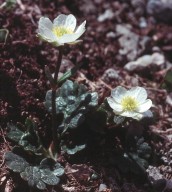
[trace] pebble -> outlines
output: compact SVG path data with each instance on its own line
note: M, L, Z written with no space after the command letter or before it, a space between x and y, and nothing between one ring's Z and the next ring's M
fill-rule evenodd
M104 13L99 16L97 20L100 22L102 22L106 20L111 19L114 17L114 13L111 9L107 9Z
M107 188L108 187L104 184L100 184L99 188L99 192L102 192L106 190Z
M107 69L104 73L102 77L103 79L109 81L110 80L114 80L112 79L116 80L114 79L119 79L119 75L117 71L115 69L111 68Z
M155 65L160 66L164 64L165 62L165 58L163 54L159 53L154 53L151 55L145 55L141 57L140 57L135 61L128 62L124 67L124 69L128 70L129 71L133 71L140 68L144 68L149 66L150 65Z
M142 28L146 28L147 26L147 22L145 18L143 17L142 16L139 20L139 27Z
M120 38L118 40L120 46L119 53L119 54L123 56L125 55L129 61L132 61L136 59L138 55L146 49L147 44L149 41L149 37L146 36L142 37L137 34L133 32L132 31L132 26L130 25L122 25L118 24L117 26L116 24L116 31L117 35L120 35Z
M146 9L148 14L153 16L155 19L163 22L172 23L172 0L148 0L147 7Z

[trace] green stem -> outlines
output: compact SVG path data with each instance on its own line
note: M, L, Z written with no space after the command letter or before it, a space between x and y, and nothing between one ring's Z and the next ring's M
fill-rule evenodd
M53 151L55 154L58 150L58 145L57 130L57 125L58 121L57 123L56 107L56 101L55 103L56 97L56 91L58 87L57 81L58 77L59 70L61 65L62 59L62 47L59 47L59 53L57 62L55 70L54 79L53 77L54 83L55 86L52 86L52 129L53 145Z

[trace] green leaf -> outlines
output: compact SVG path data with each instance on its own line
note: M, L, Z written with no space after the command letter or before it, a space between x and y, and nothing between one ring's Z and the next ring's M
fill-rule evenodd
M128 150L128 152L124 152L126 153L120 155L116 155L114 158L114 162L117 167L124 173L130 172L135 174L138 175L145 174L145 172L149 165L148 159L150 156L152 151L151 148L148 143L145 142L143 137L141 138L137 138L136 136L135 141L135 145L130 146L129 143L127 144Z
M41 170L41 178L43 182L49 185L57 185L60 181L60 179L53 174L50 170L48 170L44 169L46 170Z
M81 63L77 65L68 71L57 81L58 85L61 85L62 84L68 79L76 73L79 68L80 68L82 64Z
M64 173L64 169L61 165L60 163L54 161L54 160L50 158L46 158L42 160L40 164L40 168L43 169L47 170L51 170L54 175L60 177L58 176L62 176Z
M83 145L75 146L75 147L71 149L69 147L68 149L66 145L64 145L62 146L62 150L68 154L71 155L73 155L82 150L85 149L86 145L85 144Z
M10 32L6 29L0 29L0 43L2 43L6 44L6 41L8 37L9 33Z
M137 152L138 156L142 158L147 159L151 156L152 150L148 143L145 142L143 137L139 139L138 140L136 144L137 150Z
M134 148L132 146L128 153L128 158L130 158L138 167L139 168L144 172L145 172L149 165L148 160L150 158L152 150L151 149L151 148L148 143L145 142L143 137L140 138L136 137L135 136L135 140L136 144ZM133 170L135 170L134 167Z
M47 189L46 188L46 184L42 181L38 181L38 184L37 182L36 187L41 190Z
M63 175L64 175L65 172L63 167L60 165L61 166L57 165L59 166L55 165L58 167L54 168L53 173L55 176L59 177Z
M13 153L14 152L6 152L4 156L7 167L15 172L19 172L19 173L25 170L25 168L29 166L29 163L23 158L18 155Z
M86 91L86 87L75 82L73 83L72 81L68 80L61 86L61 88L57 90L56 95L56 113L59 114L63 114L64 118L59 128L64 132L69 128L73 129L78 127L84 120L85 119L85 115L95 108L97 106L98 102L98 95L96 92L90 93ZM50 112L52 110L51 99L52 92L53 91L49 90L46 95L46 99L45 106Z
M0 5L0 9L4 8L8 9L8 10L13 8L16 4L17 3L16 0L7 0L2 4Z
M59 183L60 179L53 174L54 173L47 169L42 169L38 166L28 166L30 167L26 167L26 169L21 173L20 174L21 178L28 182L28 185L31 187L35 187L35 186L39 188L40 189L45 189L46 185L44 184L53 185L57 185Z
M21 178L26 181L28 181L28 185L32 187L36 186L37 184L41 179L41 173L38 167L36 166L28 166L24 171L20 173Z
M134 153L129 153L132 158L139 166L143 171L147 171L145 170L147 169L149 165L147 161L144 159L139 157L138 154Z
M17 128L19 127L17 127L12 124L8 124L7 127L11 130L7 133L7 137L13 141L18 143L20 140L20 139L24 133L25 132L23 132L19 129Z
M8 128L10 129L8 133L7 132L7 137L13 141L15 141L18 145L23 147L24 150L29 151L36 154L37 155L41 155L43 152L43 148L41 143L40 140L37 130L37 125L32 120L28 118L25 123L25 131L22 131L17 127L11 124L8 124Z
M124 122L125 118L126 117L121 116L117 116L115 115L113 119L116 124L118 125Z
M23 180L27 181L29 186L32 187L36 187L41 190L43 190L46 188L46 184L49 185L57 185L60 181L59 177L63 175L64 173L64 169L61 165L61 164L57 162L50 158L46 158L41 161L40 165L36 166L33 166L28 163L24 158L12 152L7 152L4 156L7 167L15 172L18 172ZM21 148L18 148L14 151L21 153L23 152Z

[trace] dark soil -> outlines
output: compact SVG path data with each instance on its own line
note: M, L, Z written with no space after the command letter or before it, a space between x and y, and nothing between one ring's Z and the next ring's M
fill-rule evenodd
M128 24L131 26L131 30L142 38L149 37L149 43L140 51L138 50L137 58L142 55L151 54L157 49L164 54L168 63L172 62L171 52L172 50L172 26L154 21L152 17L147 16L143 6L139 14L129 1L115 0L104 1L102 0L82 0L78 1L74 0L42 1L37 0L33 1L22 0L22 5L19 0L14 8L0 10L0 28L9 30L9 34L5 43L0 41L0 191L5 192L12 192L31 191L25 182L19 178L16 174L9 172L5 165L3 156L5 152L11 149L13 145L6 138L6 127L8 122L19 123L23 123L27 117L33 118L38 124L39 131L43 141L49 145L51 134L49 130L51 125L51 116L46 110L43 104L46 92L50 87L45 75L44 70L45 65L48 65L53 73L58 55L58 50L50 45L42 42L37 38L36 33L38 25L38 21L41 16L47 16L52 20L58 15L62 13L67 14L71 13L77 17L79 23L85 20L87 21L86 31L82 38L84 43L74 46L65 47L63 59L64 64L60 71L63 73L72 66L82 62L82 67L73 79L86 85L90 91L98 91L100 104L110 93L111 89L119 85L129 88L133 86L141 86L147 89L149 97L153 102L152 110L155 118L151 123L143 123L144 130L146 130L147 137L154 150L158 152L167 153L171 145L172 132L171 128L172 116L171 110L172 106L166 100L168 93L165 89L160 88L167 70L167 65L155 67L150 66L144 69L129 72L122 67L129 61L126 54L122 55L118 52L121 49L119 41L120 35L116 34L116 25ZM102 150L98 147L79 154L74 157L62 157L63 164L69 172L71 168L76 168L80 170L80 175L67 175L61 180L62 188L47 189L47 191L72 191L70 192L98 191L100 184L107 184L106 192L144 192L153 191L152 187L146 177L138 178L131 174L124 175L114 166L107 162L113 152L113 148L118 144L118 138L111 138L110 132L108 138L102 148L106 148L106 153L102 155ZM106 10L112 10L114 15L101 22L97 20ZM144 17L148 25L144 28L139 27L140 17ZM118 76L113 78L108 75L107 69L113 69ZM90 175L95 171L99 177L95 180L91 180ZM163 166L163 163L157 163L157 167ZM93 132L90 139L94 138ZM172 175L168 174L169 180ZM162 172L166 178L167 174ZM101 138L103 143L105 138Z

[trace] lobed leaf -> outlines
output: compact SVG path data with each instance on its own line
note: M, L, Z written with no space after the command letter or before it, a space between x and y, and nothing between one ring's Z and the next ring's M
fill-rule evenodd
M147 144L144 140L144 138L140 138L140 140L139 138L136 145L137 149L137 153L139 157L140 156L142 158L147 159L151 156L152 150L148 143Z
M23 147L25 149L23 150L29 151L38 155L41 155L40 150L42 147L41 142L40 144L40 139L37 131L37 127L35 123L30 119L28 118L25 123L25 131L21 131L19 128L12 124L8 124L8 128L10 129L8 133L7 132L7 137L18 144L18 145Z
M75 146L75 147L71 149L69 148L65 145L62 146L62 150L68 154L71 155L73 155L82 150L86 147L85 143L84 145Z
M4 156L4 157L7 167L15 172L19 172L19 173L25 170L25 168L29 166L29 163L23 158L18 155L13 153L14 152L6 152Z
M20 173L20 175L23 180L27 181L29 186L32 187L36 187L41 190L43 190L46 188L46 184L49 185L57 185L60 181L59 177L63 175L64 173L64 169L61 165L60 163L56 162L52 159L50 158L46 158L42 160L39 166L32 166L23 158L18 155L13 153L14 152L7 152L4 157L8 168L14 171Z
M8 128L11 130L7 133L7 137L13 141L18 143L20 140L20 139L24 133L25 132L23 132L19 129L17 128L19 127L17 127L12 124L8 124Z
M56 176L62 176L64 173L64 168L62 167L60 163L56 162L52 159L50 158L46 158L42 160L40 164L40 168L45 170L49 170Z
M77 127L84 121L86 113L88 113L92 108L97 106L98 102L98 95L96 92L90 93L86 91L86 87L83 84L79 85L78 83L67 80L56 93L56 110L57 114L62 113L64 117L63 121L60 127L63 131L64 132L69 128L73 129ZM45 106L50 112L52 109L52 104L51 100L52 92L53 91L49 90L46 95L45 102Z

